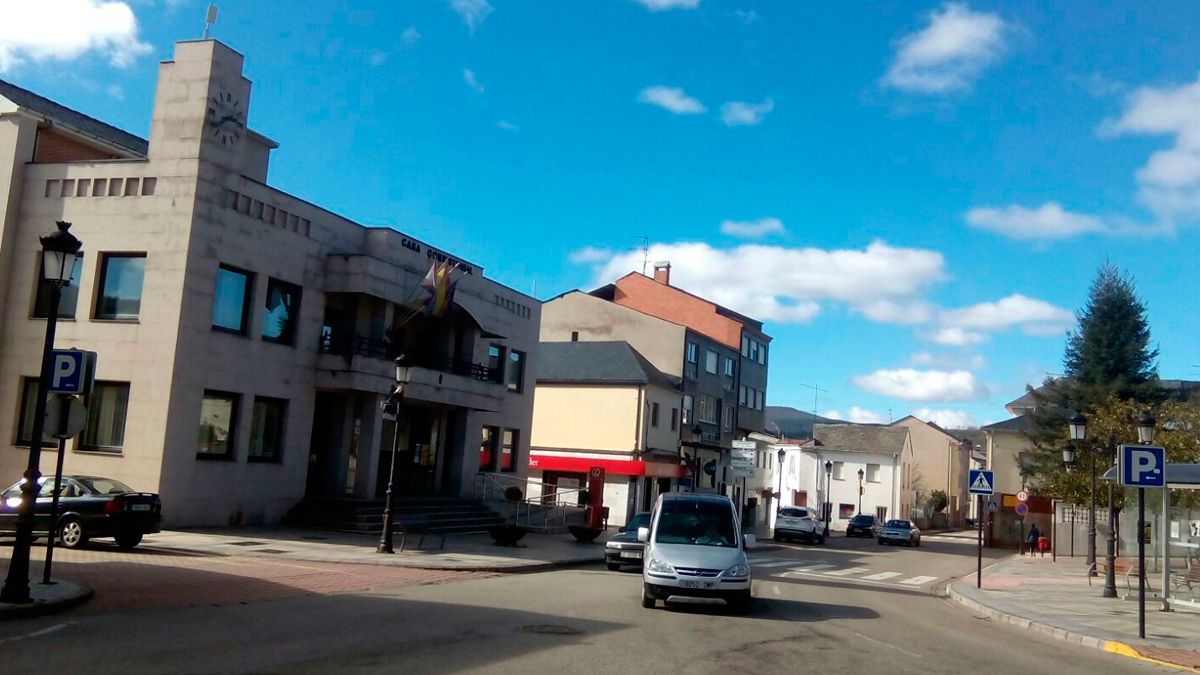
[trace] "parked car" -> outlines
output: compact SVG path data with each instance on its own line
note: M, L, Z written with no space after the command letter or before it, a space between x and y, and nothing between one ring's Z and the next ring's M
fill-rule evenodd
M638 528L649 527L651 513L643 512L634 516L624 527L620 528L618 533L607 541L605 551L605 561L609 570L616 571L626 565L641 568L643 563L643 554L645 545L637 539Z
M820 544L824 543L823 522L816 519L814 513L806 507L784 507L778 510L773 536L773 540L777 542L787 539L801 538L812 543Z
M660 495L653 511L650 526L638 528L638 540L646 544L643 574L642 607L654 608L658 600L666 601L674 596L722 599L736 610L746 611L752 606L751 571L746 551L755 541L753 534L742 534L738 517L732 502L725 496L689 493L667 493Z
M893 519L887 521L880 530L878 537L878 544L893 543L898 543L910 546L920 546L921 534L919 528L909 520L899 519Z
M870 538L878 535L880 527L877 518L873 515L860 513L852 518L847 525L846 536L851 537L864 536Z
M53 528L49 527L54 485L53 477L42 477L39 481L39 490L35 505L34 532L48 534L52 531L58 535L61 545L67 548L78 548L92 538L113 537L120 548L128 550L140 543L144 535L159 532L161 528L161 503L158 494L137 492L117 480L96 476L73 475L63 476L59 504L59 515ZM25 478L0 493L0 532L16 532L17 510L21 501L21 489Z

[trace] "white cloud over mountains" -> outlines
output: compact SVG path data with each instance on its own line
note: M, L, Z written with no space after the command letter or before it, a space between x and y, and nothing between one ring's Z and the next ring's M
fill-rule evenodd
M932 422L946 429L963 429L975 427L977 423L971 414L964 411L949 409L918 408L911 412L914 416L925 421Z
M1006 50L1006 41L1012 27L995 14L973 11L962 3L948 3L929 14L929 25L898 40L896 44L896 55L883 80L885 85L908 92L924 94L943 94L969 89L987 67L997 62Z
M25 62L70 61L92 52L101 54L115 67L128 67L139 57L149 53L152 49L150 45L140 40L137 19L128 3L98 0L4 0L0 5L0 74Z
M881 369L865 375L854 376L853 382L864 390L881 395L910 401L931 402L965 402L978 400L986 396L986 390L976 379L974 374L966 370L945 371L941 370L920 370L909 368L891 370Z
M692 115L705 113L707 109L700 101L688 95L682 88L660 85L645 87L639 94L638 101L662 108L677 115Z
M888 421L882 414L856 406L852 406L849 410L848 414L844 415L838 410L831 410L821 413L821 416L829 419L846 421L854 423L869 424L878 424L887 423Z

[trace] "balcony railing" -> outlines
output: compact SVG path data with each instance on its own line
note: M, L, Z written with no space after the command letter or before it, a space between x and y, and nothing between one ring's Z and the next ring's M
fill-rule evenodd
M348 358L354 356L361 356L378 359L394 359L398 354L398 350L391 342L356 334L340 338L336 333L324 332L321 336L318 348L319 353L335 354ZM417 367L466 377L485 382L501 383L501 370L473 362L421 353L407 353L410 364Z

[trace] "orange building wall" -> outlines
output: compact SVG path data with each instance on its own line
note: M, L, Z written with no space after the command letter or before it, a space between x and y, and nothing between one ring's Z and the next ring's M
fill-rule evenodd
M41 128L37 134L34 157L34 163L53 163L79 161L92 161L117 158L114 154L100 150L53 132Z
M743 324L730 318L717 314L715 306L709 302L640 274L634 273L615 281L616 292L613 299L615 303L686 326L740 352Z

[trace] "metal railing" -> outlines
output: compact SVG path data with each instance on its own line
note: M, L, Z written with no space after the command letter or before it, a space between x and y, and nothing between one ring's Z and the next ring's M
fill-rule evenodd
M353 356L360 356L379 359L394 359L400 352L391 341L356 334L348 335L325 331L320 336L318 347L320 353L334 354L349 358ZM420 353L412 354L408 353L410 365L435 371L467 377L484 382L501 383L501 369L463 360Z
M571 521L583 522L585 507L579 505L580 496L584 489L559 490L554 485L531 479L496 473L480 472L475 475L474 488L474 498L486 502L491 502L513 519L516 524L544 533L565 531ZM521 490L522 499L514 503L506 499L505 493L511 486ZM537 488L538 496L530 497L531 488Z

